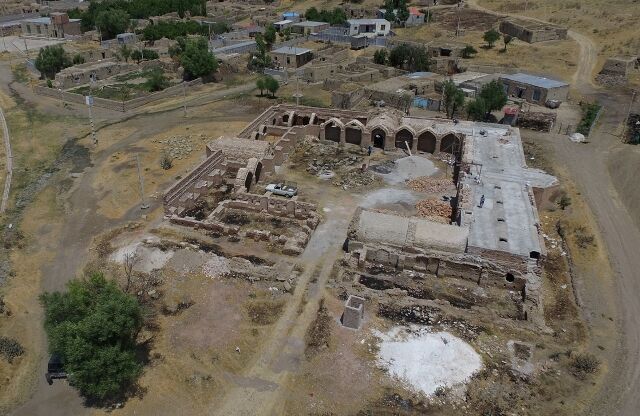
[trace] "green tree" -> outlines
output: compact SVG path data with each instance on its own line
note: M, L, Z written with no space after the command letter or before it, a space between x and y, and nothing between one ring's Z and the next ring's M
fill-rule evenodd
M137 49L136 49L131 52L131 58L139 64L143 59L143 54L141 50Z
M249 59L249 63L248 68L254 70L262 70L271 66L271 58L267 52L267 46L262 35L257 34L255 39L256 41L256 52L250 55Z
M264 41L269 49L270 49L273 44L275 43L276 37L276 31L275 27L271 24L269 25L268 25L263 36Z
M309 7L304 14L304 16L307 20L312 21L320 21L321 16L319 12L316 7Z
M401 24L405 24L409 17L410 16L406 0L400 0L397 2L396 9L396 18Z
M96 25L100 31L103 39L113 39L118 34L126 32L130 24L129 14L125 11L121 9L111 9L100 12L96 17L95 20Z
M161 69L155 69L150 72L149 76L145 84L148 90L151 92L161 91L169 86L169 81Z
M272 95L275 99L275 95L280 86L279 82L274 78L271 76L267 75L266 77L265 75L265 87Z
M74 55L74 56L72 61L73 65L77 65L85 63L85 59L83 55L79 54Z
M389 64L394 67L410 71L428 71L431 64L428 53L426 48L422 46L416 46L405 44L400 44L392 49L389 55Z
M43 77L51 79L55 78L56 73L65 68L71 66L72 63L67 54L61 45L53 45L40 49L37 57L35 63L36 68L40 71Z
M481 121L485 119L487 111L486 109L487 107L486 103L482 97L478 97L468 102L466 107L467 117L472 120L477 121Z
M105 400L117 397L136 381L141 372L142 366L136 356L136 337L142 326L142 316L140 307L135 297L123 293L113 281L107 281L102 274L94 274L85 279L69 281L66 292L45 293L40 298L45 310L45 320L44 324L48 337L50 352L61 357L71 385L76 386L85 397L96 400Z
M507 46L513 39L513 37L505 34L503 37L504 48L503 51L506 52L507 50Z
M132 52L128 45L124 44L119 48L119 52L121 56L125 61L126 62L128 62L128 60L131 56Z
M184 77L188 80L210 75L216 71L218 67L218 62L216 58L208 49L208 45L206 39L202 37L187 40L184 51L181 56L181 63L184 69Z
M489 48L493 48L495 43L495 42L499 40L501 36L499 32L494 29L490 29L484 33L483 38L484 41L487 42L487 47Z
M256 86L260 91L260 96L263 96L263 92L266 88L266 84L265 79L264 77L259 77L256 81Z
M475 55L476 55L478 51L472 46L470 45L466 45L462 50L461 52L462 58L467 59L471 58Z
M375 51L373 58L374 63L382 65L385 65L387 62L387 50L385 49L379 49Z
M486 84L481 88L479 96L484 100L486 107L485 119L488 119L491 111L503 109L507 102L507 95L501 82L494 80L487 84Z
M443 82L443 103L447 117L452 118L456 114L456 110L463 106L464 102L464 94L462 90L456 86L454 82L450 80Z

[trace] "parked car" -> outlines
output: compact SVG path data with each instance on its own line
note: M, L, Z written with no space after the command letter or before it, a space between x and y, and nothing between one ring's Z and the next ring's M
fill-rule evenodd
M297 185L292 183L278 183L276 184L268 184L265 189L275 195L284 196L290 198L297 195Z
M47 381L50 386L52 384L54 379L67 378L67 374L64 370L64 364L61 358L56 353L50 356L47 367L47 372L45 375Z

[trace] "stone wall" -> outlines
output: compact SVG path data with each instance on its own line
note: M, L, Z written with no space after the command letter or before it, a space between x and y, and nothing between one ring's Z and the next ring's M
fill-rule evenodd
M524 21L507 19L501 22L499 28L500 32L512 36L529 43L533 43L545 41L558 40L566 39L568 30L566 27L557 26L549 23L541 23L530 21Z
M235 196L233 200L225 201L224 203L226 207L246 210L257 212L265 212L271 215L306 220L317 216L317 208L315 204L308 203L299 201L295 199L288 199L267 195L260 195L243 192L239 192Z
M129 111L161 99L182 95L185 87L187 93L194 87L202 85L201 78L188 82L184 86L181 84L170 87L162 91L150 94L146 96L124 101L119 101L95 97L93 104L94 106L111 110L123 112ZM37 94L61 100L60 101L81 104L85 104L85 96L78 94L62 91L54 88L50 88L43 86L35 86L33 91Z
M226 166L225 160L221 150L211 155L189 173L183 178L166 191L163 197L163 205L166 214L181 216L189 209L194 207L195 202L204 194L211 189L221 185L225 182Z

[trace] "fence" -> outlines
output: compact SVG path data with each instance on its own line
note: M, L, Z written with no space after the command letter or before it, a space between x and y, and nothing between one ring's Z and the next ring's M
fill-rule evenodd
M95 97L93 101L94 106L111 110L125 112L164 98L173 97L182 94L187 87L194 87L202 84L202 79L199 78L192 81L170 87L162 91L150 94L150 95L125 101L119 101ZM34 92L40 95L62 100L62 101L80 104L85 104L85 96L56 89L42 86L34 86Z

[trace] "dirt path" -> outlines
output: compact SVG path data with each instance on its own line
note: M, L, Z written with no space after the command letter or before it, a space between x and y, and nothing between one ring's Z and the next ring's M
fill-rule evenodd
M598 56L597 47L589 37L571 30L567 34L577 42L580 48L579 62L572 80L573 86L585 97L598 100L606 109L591 137L589 145L577 145L567 140L547 140L547 144L552 148L557 160L565 166L594 214L602 237L606 244L615 278L619 313L620 338L617 352L610 353L614 360L598 397L594 399L590 414L597 415L607 414L636 416L640 407L640 320L640 258L637 254L640 246L640 232L616 192L608 171L607 164L610 155L624 145L611 133L617 131L625 116L624 109L629 100L626 96L600 90L592 83ZM471 6L491 13L499 14L477 5L477 0L469 0ZM584 304L586 309L596 309L595 305Z
M0 121L2 124L3 134L5 149L5 153L7 161L6 164L6 175L4 188L2 196L0 202L0 214L5 212L8 200L11 185L13 170L13 159L10 138L9 132L4 113L0 107Z
M242 377L236 377L236 386L226 394L222 403L218 403L207 413L221 416L234 415L240 416L282 414L285 401L283 397L287 391L287 378L298 369L299 364L304 358L305 342L304 338L308 327L314 320L335 260L338 258L346 233L347 226L356 208L356 203L353 196L346 195L339 200L323 202L331 211L331 216L317 228L300 259L305 266L305 271L298 280L293 296L284 312L273 329L268 341L256 355L257 359L244 371Z

